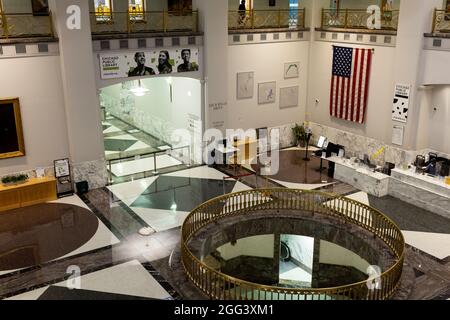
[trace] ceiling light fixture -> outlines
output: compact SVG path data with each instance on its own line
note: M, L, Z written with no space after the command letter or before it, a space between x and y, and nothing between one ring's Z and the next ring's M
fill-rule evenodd
M149 92L149 89L146 88L142 86L141 81L142 80L138 80L138 86L131 89L130 90L134 95L139 97L143 96Z

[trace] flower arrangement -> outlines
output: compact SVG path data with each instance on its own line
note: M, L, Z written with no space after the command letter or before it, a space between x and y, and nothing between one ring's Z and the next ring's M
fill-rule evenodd
M303 148L306 142L306 133L304 125L294 124L296 125L292 128L294 136L295 136L297 146L299 143Z
M6 185L12 184L16 184L23 183L27 181L29 177L25 174L17 174L19 175L14 175L6 176L1 179L1 182Z

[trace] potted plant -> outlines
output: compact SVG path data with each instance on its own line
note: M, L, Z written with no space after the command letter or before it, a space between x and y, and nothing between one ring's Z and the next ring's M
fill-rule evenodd
M2 183L7 186L10 185L15 185L27 182L29 177L25 174L19 174L17 175L12 175L3 177L1 180Z
M294 136L296 140L296 145L298 145L300 147L305 147L306 145L306 132L304 127L305 126L296 124L292 129L293 131Z

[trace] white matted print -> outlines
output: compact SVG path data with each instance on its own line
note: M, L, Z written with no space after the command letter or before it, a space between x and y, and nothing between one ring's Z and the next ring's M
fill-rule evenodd
M254 72L243 72L237 74L237 99L246 99L253 98L254 86Z
M299 86L294 86L290 87L280 88L280 108L285 108L296 107L298 106L299 98Z
M288 63L285 63L284 68L284 78L286 79L293 78L297 78L299 77L300 63L298 62L292 62Z
M276 82L267 82L263 83L259 83L258 86L258 104L263 104L274 103L276 98Z

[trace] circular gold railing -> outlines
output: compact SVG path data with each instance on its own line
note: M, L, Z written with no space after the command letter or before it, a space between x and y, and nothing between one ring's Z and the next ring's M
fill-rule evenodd
M393 221L377 210L354 200L339 196L313 191L286 189L266 189L264 190L250 190L218 197L198 206L187 217L182 226L181 252L183 266L190 280L204 293L212 299L249 300L326 300L343 299L372 300L387 299L392 296L400 282L403 267L405 242L402 233ZM269 286L257 284L231 277L213 269L202 262L191 252L188 245L192 237L202 228L223 218L237 216L245 216L257 211L262 212L266 210L295 210L302 212L318 213L334 217L361 227L372 233L381 240L391 249L395 258L395 264L372 281L366 281L333 288L307 289L298 289Z

